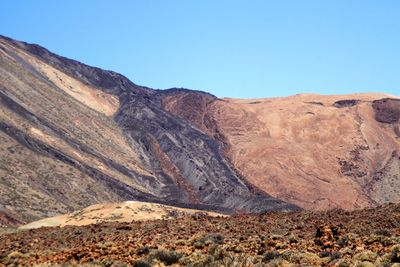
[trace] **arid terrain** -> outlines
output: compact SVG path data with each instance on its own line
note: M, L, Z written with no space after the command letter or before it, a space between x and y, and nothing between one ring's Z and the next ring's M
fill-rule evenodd
M246 99L219 98L206 92L177 88L162 90L140 86L118 73L93 67L55 54L40 46L0 36L0 266L67 266L72 265L105 266L318 266L400 266L400 97L381 93L368 93L345 95L300 94L281 98Z
M225 155L242 176L253 185L274 197L307 209L325 210L334 208L353 209L368 207L391 202L397 203L400 199L400 127L400 100L396 97L377 93L328 96L305 94L282 98L258 99L218 99L211 101L192 92L181 92L163 99L165 108L174 114L190 121L209 135L225 144Z
M0 36L0 211L5 217L0 221L10 225L12 219L16 222L30 222L39 219L72 212L94 204L131 200L148 201L186 207L228 212L242 211L293 210L298 207L279 200L257 190L241 177L225 157L221 143L194 127L190 123L164 110L161 103L163 98L170 94L174 94L176 90L155 90L136 85L123 76L111 71L106 71L58 56L39 46L16 41ZM212 99L216 98L205 93L197 92Z
M35 221L19 227L19 229L30 229L43 227L58 226L63 227L69 225L81 226L91 224L96 224L104 222L121 222L144 221L166 219L174 219L191 215L216 217L217 216L223 217L228 216L223 214L197 210L180 208L176 207L153 203L133 201L125 201L127 202L115 203L105 203L92 205L84 209L76 211L70 214L66 214Z
M157 90L137 85L118 73L104 70L56 55L40 46L0 37L0 221L1 225L19 225L45 218L73 212L94 204L142 201L226 213L264 212L274 210L289 211L301 208L309 210L326 210L338 208L349 210L400 202L400 99L396 96L377 93L326 96L313 94L303 94L280 98L256 99L244 99L218 98L208 93L184 89Z
M324 96L309 94L284 98L247 100L227 99L215 102L212 106L213 115L222 134L226 139L229 145L227 156L246 179L257 187L275 197L306 209L316 209L323 210L335 208L354 209L373 206L379 204L400 202L400 136L394 131L399 127L398 119L394 125L382 123L376 120L373 105L374 101L389 96L381 94L367 94L332 96ZM400 99L396 103L399 111Z
M286 213L277 212L258 215L239 215L227 218L206 216L197 214L170 220L138 221L120 223L108 222L83 226L48 227L29 230L22 230L9 234L0 234L0 265L19 266L45 266L68 263L60 266L80 265L97 266L254 266L400 266L400 206L393 204L371 209L352 211L335 210L327 212L305 211Z

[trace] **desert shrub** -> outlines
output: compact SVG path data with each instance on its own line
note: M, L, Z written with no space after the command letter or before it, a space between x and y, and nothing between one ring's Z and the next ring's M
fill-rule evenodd
M183 257L179 260L179 264L185 266L201 267L210 266L213 260L213 259L211 256L200 253L197 253L195 252L185 257Z
M222 234L216 233L212 233L214 234L209 234L204 237L206 241L209 240L215 244L223 244L224 240L224 236Z
M375 265L378 266L386 267L390 267L394 264L391 261L391 253L386 253L380 257L375 261Z
M136 251L136 254L140 256L141 255L145 255L149 253L150 252L150 248L147 246L141 246L143 247L139 247Z
M390 258L391 262L396 263L400 263L400 245L396 245L392 247L391 252Z
M338 252L324 251L319 254L319 255L320 258L324 258L328 257L332 260L335 260L341 258L342 256L340 252Z
M294 244L298 243L298 238L294 236L290 236L289 241L290 244Z
M345 236L350 240L348 241L359 241L360 239L359 235L354 233L349 233Z
M263 255L262 262L266 263L277 258L281 257L281 254L276 251L270 251L268 252Z
M331 253L330 251L324 251L320 253L319 256L319 257L323 258L324 257L330 257Z
M387 229L379 229L375 231L374 234L377 235L385 236L387 237L391 237L392 235L391 231Z
M288 244L284 242L276 242L274 246L276 249L284 249L288 247Z
M229 254L224 247L223 247L219 245L215 245L211 247L208 252L213 258L215 260L220 260L228 256Z
M350 240L348 236L343 236L345 237L340 238L337 243L341 248L346 247L349 243Z
M253 257L249 257L248 255L242 254L238 256L236 256L232 254L227 254L226 256L221 259L217 261L213 264L212 265L216 267L225 266L235 267L250 266L254 266L253 259Z
M343 255L339 252L335 252L331 253L330 259L331 258L333 260L340 259L342 256Z
M7 258L23 258L24 256L25 255L18 251L12 251L14 252L10 252L7 256Z
M242 247L238 245L239 246L235 246L233 249L234 252L237 253L242 253L244 251L243 247Z
M114 244L110 242L106 242L104 243L97 243L96 246L98 249L106 249L112 246Z
M158 260L166 264L167 265L178 263L179 259L183 256L183 254L175 252L176 251L162 250L154 250L150 252L149 256L149 260L157 259Z
M26 255L18 251L15 251L11 252L2 259L2 263L7 264L5 265L12 264L18 264L15 266L19 266L18 265L19 260L25 258L26 256Z
M378 256L376 253L368 250L365 250L355 255L354 258L355 260L362 261L375 262Z
M363 262L359 262L354 266L359 267L375 267L376 265L371 262L367 261L361 261Z
M348 247L346 247L341 249L340 249L339 253L342 255L353 255L353 253L354 253L352 249Z
M113 266L114 262L112 259L105 259L103 260L102 260L101 264L103 264L101 265L105 267L109 267Z
M197 240L199 241L194 242L193 245L196 249L201 249L205 247L205 243L201 241Z
M213 234L208 234L198 237L200 238L195 238L192 242L192 244L195 248L200 249L204 248L206 246L213 244L221 245L224 241L224 237L222 234L216 233L211 233Z
M283 235L277 234L272 234L271 236L270 234L270 239L275 240L282 240L283 239Z
M271 267L294 267L295 265L291 263L286 260L282 259L275 259L270 262L266 264L266 266ZM260 265L263 266L265 265Z
M141 260L138 260L133 263L133 267L151 267L151 264L145 261Z
M341 267L348 267L352 266L352 264L350 260L348 259L341 259L337 261L334 266Z
M296 264L311 266L321 266L321 258L317 255L312 253L306 252L304 253L299 252L291 254L290 259L289 261Z

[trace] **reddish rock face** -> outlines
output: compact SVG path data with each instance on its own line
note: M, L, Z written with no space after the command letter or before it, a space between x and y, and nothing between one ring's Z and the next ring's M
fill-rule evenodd
M375 113L375 117L377 121L385 123L394 123L399 121L400 117L400 99L395 99L385 98L383 99L375 100L372 105L374 109Z
M335 96L307 95L298 95L285 98L263 99L216 99L207 103L200 94L192 94L188 99L188 94L182 92L166 99L165 108L174 114L190 121L212 137L221 140L225 143L225 155L242 176L251 184L273 196L307 209L329 209L334 208L353 209L381 204L387 201L398 202L400 195L392 190L400 185L400 171L397 158L392 156L394 151L400 151L400 144L392 127L385 127L375 119L374 108L370 105L376 105L386 94L362 94ZM383 109L379 112L393 114L392 110L397 101L393 99L392 109ZM195 109L196 116L188 116L186 111Z

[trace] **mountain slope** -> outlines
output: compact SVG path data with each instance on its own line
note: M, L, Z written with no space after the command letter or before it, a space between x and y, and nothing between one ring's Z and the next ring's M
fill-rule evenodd
M238 99L218 99L206 105L198 104L194 109L198 116L181 108L185 106L194 106L194 97L184 93L168 98L164 104L166 109L177 115L191 121L214 138L225 141L226 155L236 169L251 183L272 196L307 209L327 209L338 208L351 209L367 207L393 202L400 202L400 120L400 99L383 94L363 94L332 96L325 96L310 94L281 98L244 100Z
M132 200L145 201L224 212L259 212L271 210L316 209L353 209L400 201L400 110L400 99L384 94L364 94L325 96L311 94L269 99L220 99L205 92L182 89L157 90L136 85L120 74L89 66L54 54L39 46L0 37L0 213L5 221L28 222L42 218L70 212L97 203Z
M160 91L138 86L119 74L92 67L56 55L37 45L31 45L0 36L0 194L1 211L19 215L17 219L26 222L79 209L95 203L134 200L158 202L227 212L240 211L290 210L296 207L271 197L248 184L236 171L225 157L221 142L209 136L186 121L165 110L162 105L163 99L178 90ZM199 96L215 101L215 96L196 91Z

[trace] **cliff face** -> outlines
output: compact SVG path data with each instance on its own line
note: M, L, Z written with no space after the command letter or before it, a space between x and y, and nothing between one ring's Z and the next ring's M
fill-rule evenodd
M0 212L18 214L18 220L27 221L72 211L96 203L129 200L149 201L228 212L238 211L255 212L274 209L289 210L297 207L274 198L254 188L244 180L226 158L223 149L223 142L210 136L187 119L176 116L163 107L164 99L188 90L173 89L164 91L150 89L136 85L120 74L95 68L54 54L41 47L0 37L0 204ZM214 96L200 92L192 92L202 98L207 98L209 102L217 100Z

